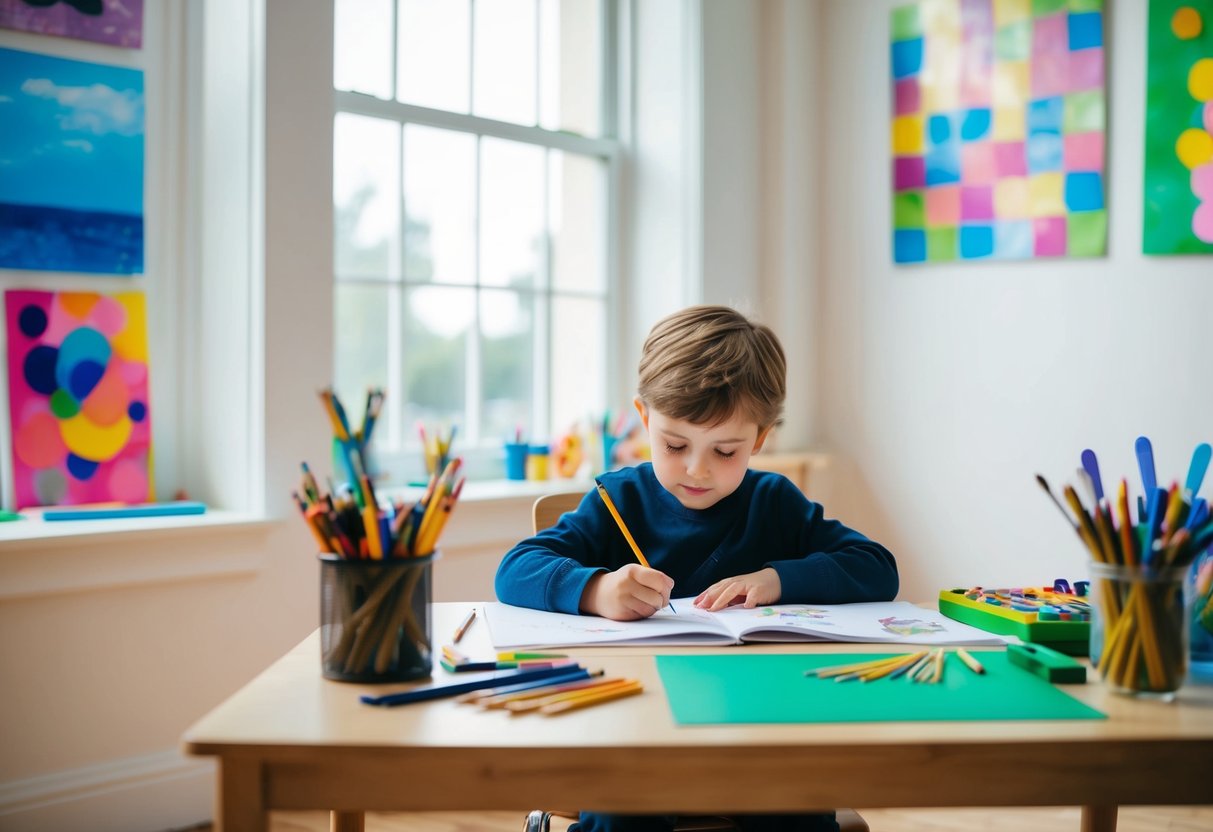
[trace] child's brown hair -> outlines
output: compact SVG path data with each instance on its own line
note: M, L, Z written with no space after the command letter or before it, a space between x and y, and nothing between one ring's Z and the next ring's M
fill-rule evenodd
M780 342L769 327L752 321L731 307L703 305L690 307L665 317L653 327L643 346L639 369L638 397L648 407L667 416L700 425L716 425L739 413L756 423L761 431L779 422L786 393L786 358Z

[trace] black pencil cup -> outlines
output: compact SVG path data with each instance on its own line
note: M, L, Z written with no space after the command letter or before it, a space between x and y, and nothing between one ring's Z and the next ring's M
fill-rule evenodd
M325 678L341 681L368 683L392 682L430 677L432 667L431 626L432 566L436 553L423 557L408 557L380 560L345 559L331 554L320 554L320 610L322 669Z

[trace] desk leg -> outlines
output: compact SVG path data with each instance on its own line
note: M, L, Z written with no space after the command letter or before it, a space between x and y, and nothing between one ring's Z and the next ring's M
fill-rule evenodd
M268 832L268 813L263 801L262 768L257 762L224 758L219 762L219 783L216 812L217 832Z
M331 832L364 832L365 827L364 822L365 817L363 811L337 811L335 810L331 812L331 821L330 828Z
M1118 807L1114 805L1107 805L1091 806L1082 806L1081 823L1081 832L1116 832Z

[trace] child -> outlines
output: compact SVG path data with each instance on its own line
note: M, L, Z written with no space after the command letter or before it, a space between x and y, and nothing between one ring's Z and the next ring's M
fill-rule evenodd
M596 490L590 490L576 511L564 515L555 526L517 544L501 562L494 582L498 599L509 604L566 613L586 613L624 621L644 618L667 606L670 599L695 595L694 606L713 612L738 603L748 607L778 603L838 603L891 600L899 589L895 559L885 548L836 521L824 519L822 510L781 474L748 470L749 457L758 451L781 415L785 394L786 360L773 331L724 306L695 306L670 315L655 325L643 346L635 404L651 442L652 462L605 474L599 478L652 568L641 567ZM579 832L671 829L673 818L581 814ZM756 816L739 819L746 830L836 830L832 814L796 817Z

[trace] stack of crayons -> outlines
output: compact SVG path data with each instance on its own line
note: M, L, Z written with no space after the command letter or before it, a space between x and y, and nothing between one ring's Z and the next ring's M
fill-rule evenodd
M1089 511L1074 487L1067 483L1062 492L1074 516L1056 499L1044 477L1037 475L1038 482L1088 549L1096 566L1098 611L1102 618L1103 640L1101 653L1091 652L1103 677L1123 689L1160 692L1175 691L1181 682L1187 666L1183 622L1182 579L1192 562L1213 543L1213 521L1207 500L1196 496L1204 478L1213 449L1205 442L1195 448L1184 487L1175 481L1168 490L1157 485L1151 441L1143 435L1134 443L1145 495L1137 497L1137 523L1133 522L1127 481L1122 477L1115 499L1105 496L1094 451L1083 450L1078 475L1093 505Z
M963 593L965 598L994 606L1009 608L1015 611L1036 614L1038 621L1088 621L1090 617L1090 605L1084 600L1089 581L1075 581L1076 592L1059 592L1054 588L1039 587L987 589L980 587L973 587Z
M821 678L833 678L835 682L858 680L867 682L885 678L896 679L904 675L909 682L936 684L942 681L947 652L940 647L933 650L924 650L910 654L904 654L867 661L857 662L805 671L805 675ZM956 648L956 654L969 669L978 674L985 674L984 666L963 648Z

